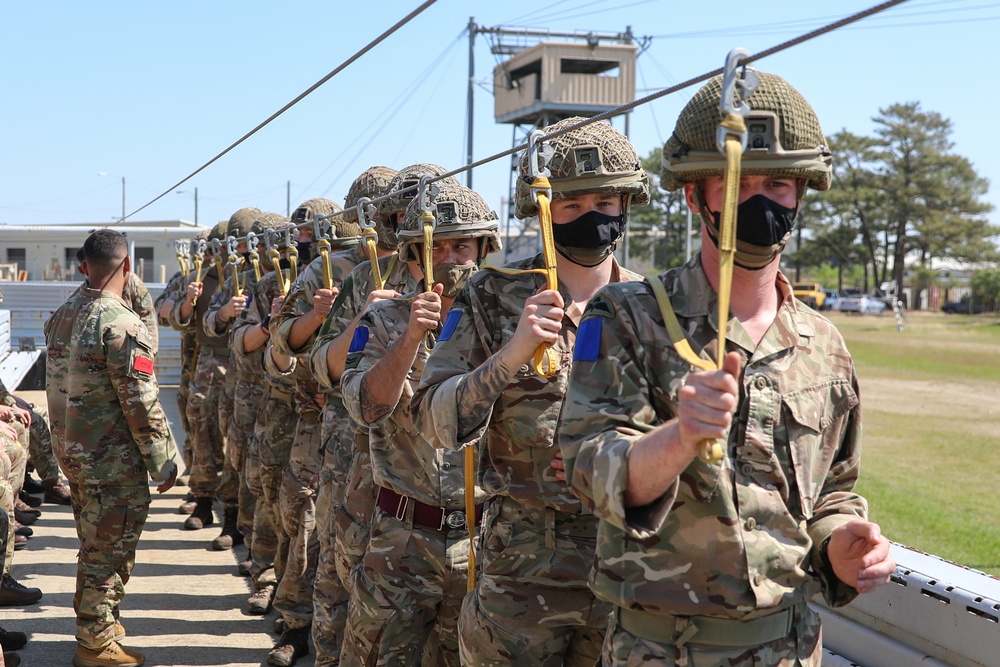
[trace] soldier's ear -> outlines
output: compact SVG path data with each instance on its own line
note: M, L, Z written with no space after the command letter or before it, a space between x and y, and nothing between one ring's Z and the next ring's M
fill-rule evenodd
M131 265L130 258L127 254L123 261L123 274L127 279L128 274L131 270Z

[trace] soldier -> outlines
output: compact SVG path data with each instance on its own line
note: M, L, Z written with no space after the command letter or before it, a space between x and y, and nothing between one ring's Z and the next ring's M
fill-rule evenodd
M450 307L457 293L489 253L500 250L497 216L477 193L460 185L445 183L427 200L436 210L436 224L433 234L433 285L420 281L415 292L404 298L379 301L365 312L356 330L342 383L345 404L356 422L368 425L372 471L378 492L368 548L354 582L342 664L418 664L432 635L441 640L434 664L459 666L457 629L458 614L467 589L470 544L466 526L463 454L434 448L414 428L408 404L429 352L425 342L427 334L438 334L442 313ZM412 200L399 227L400 257L417 268L423 261L422 201ZM476 524L487 495L475 485Z
M318 552L313 591L313 618L311 634L316 654L315 667L328 667L339 664L340 644L346 622L348 593L337 572L334 532L334 506L343 503L343 493L352 452L354 436L350 421L340 397L339 387L328 387L321 377L316 377L317 382L324 392L325 398L322 412L321 445L322 460L316 493L315 512ZM396 171L387 167L375 166L366 170L354 180L345 199L343 218L344 224L359 225L356 205L362 198L375 199L383 194ZM366 244L360 242L356 247L337 253L337 261L361 264L370 254Z
M295 370L297 423L294 440L282 481L279 497L281 524L279 528L288 540L288 559L275 594L274 606L282 615L285 629L268 658L269 663L283 666L290 665L307 652L313 611L312 596L319 547L315 530L315 501L322 458L322 426L320 418L324 397L310 371L306 358L313 342L314 335L331 309L341 282L360 259L353 249L345 253L336 252L323 257L318 244L324 237L316 235L308 252L312 260L299 276L271 324L271 343L278 354L297 357ZM345 250L357 246L360 229L357 222L347 223L341 215L329 219L333 233L326 240L334 250ZM311 199L299 206L293 214L293 223L311 226L317 215L329 215L341 210L340 206L327 199ZM330 271L331 286L326 287L324 273Z
M89 282L46 322L47 364L47 395L54 412L59 409L59 462L70 481L77 531L81 541L74 608L77 613L77 647L73 662L78 667L141 665L145 656L118 644L125 634L118 608L135 558L135 550L150 507L149 479L159 482L158 491L162 493L172 487L177 471L167 420L158 402L152 342L143 323L121 298L130 272L126 240L114 230L97 230L83 244Z
M181 370L177 393L178 412L185 437L184 443L180 448L185 470L178 478L178 485L186 484L192 463L191 450L187 434L192 431L186 415L186 409L197 348L197 340L193 328L184 328L179 331L180 339ZM169 316L176 302L185 297L188 283L193 279L192 275L179 271L172 277L154 303L158 324L162 326L171 326ZM210 230L206 228L200 231L191 242L191 254L197 253L198 241L203 240L207 242ZM190 514L196 505L193 494L189 492L180 508L181 513Z
M252 510L248 504L252 498L241 477L246 439L252 431L260 398L256 388L261 387L261 374L251 365L241 363L245 358L233 353L232 326L245 310L257 279L255 271L260 271L259 247L252 248L258 266L253 266L246 239L248 234L256 229L261 233L280 224L283 228L288 219L278 214L261 213L254 221L247 222L249 216L241 216L227 225L227 245L237 251L228 255L225 280L212 305L208 308L202 323L206 335L211 338L224 338L230 341L230 356L220 401L219 418L225 434L226 447L220 485L220 501L223 505L223 525L220 535L211 541L213 550L225 550L244 543L244 534L238 527L241 493L246 507L245 516L252 517ZM245 520L244 529L249 532L252 528L252 519ZM233 400L236 395L241 397L238 403Z
M743 154L731 312L726 327L726 350L718 350L716 304L720 281L718 240L726 160L716 148L721 84L718 78L705 85L687 104L663 150L661 185L668 190L684 189L689 207L701 215L704 245L688 263L651 280L663 285L661 306L650 282L609 286L590 301L581 326L559 436L571 487L600 518L599 547L590 585L599 597L617 606L603 651L603 664L706 665L819 665L822 657L819 618L806 602L819 591L834 606L887 582L895 567L878 526L866 521L867 503L851 491L859 474L861 422L856 371L840 335L829 321L794 299L789 281L779 271L780 253L792 232L805 189L827 190L831 181L831 156L817 118L807 101L780 77L759 72L759 84L748 98L751 148ZM685 338L712 357L725 353L724 370L697 371L670 346ZM722 460L711 462L698 456L699 443L722 438Z
M2 526L4 562L3 574L0 580L0 607L9 606L21 606L33 604L42 597L41 589L25 587L14 579L11 570L13 551L25 546L27 537L16 533L15 498L23 483L27 461L27 452L20 442L27 439L28 431L23 414L8 406L0 406L0 458L3 462L0 472L0 511L8 521Z
M624 233L630 205L648 203L647 179L634 148L619 131L602 122L571 130L551 140L552 229L558 256L559 290L546 289L543 255L513 264L502 272L485 270L473 277L454 303L445 331L427 362L412 406L419 431L439 448L479 447L481 483L487 492L496 495L483 522L481 576L474 591L465 599L459 623L463 665L592 665L597 661L611 606L595 599L586 584L593 557L597 521L557 478L552 464L555 429L569 374L570 355L584 305L603 284L640 278L618 266L612 252ZM516 211L521 218L537 214L527 154L520 159ZM529 365L537 347L547 343L558 361L551 377L542 377ZM571 118L543 129L547 133L565 130L584 119Z
M189 480L189 486L197 504L183 525L187 530L199 530L214 523L213 499L217 494L224 509L238 506L238 487L235 479L227 477L223 486L220 475L224 462L224 436L220 421L225 379L229 364L228 339L208 336L201 323L224 280L218 271L224 256L221 248L229 226L249 225L262 213L257 208L247 207L236 211L229 220L218 223L209 235L214 244L215 261L203 275L202 282L189 281L185 298L178 300L170 314L171 325L178 330L193 327L198 345L198 357L192 381L186 412L191 431L188 435L192 446L192 470Z
M421 273L414 273L410 264L398 260L397 222L405 211L408 201L414 198L420 175L438 176L447 172L442 166L426 163L418 163L404 168L395 174L380 193L376 217L378 266L384 285L376 285L371 262L360 263L346 278L334 307L317 336L310 354L310 363L314 376L329 393L329 438L338 437L340 449L330 473L334 485L332 555L338 577L349 594L352 587L351 570L360 563L368 544L368 525L375 506L375 491L368 448L368 428L361 429L350 420L339 394L339 384L355 329L363 313L371 303L414 291ZM314 627L313 638L317 648L317 665L336 664L334 655L321 655L320 645L334 640L324 635L317 639L322 628ZM341 601L341 611L330 611L339 621L346 614L346 601ZM457 184L450 176L446 182ZM324 565L321 552L320 568Z

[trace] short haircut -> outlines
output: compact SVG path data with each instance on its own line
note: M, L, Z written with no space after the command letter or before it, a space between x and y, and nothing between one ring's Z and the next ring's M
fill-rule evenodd
M86 240L83 247L84 258L90 266L110 266L119 263L128 253L128 245L123 234L117 231L108 229L103 229L93 232Z

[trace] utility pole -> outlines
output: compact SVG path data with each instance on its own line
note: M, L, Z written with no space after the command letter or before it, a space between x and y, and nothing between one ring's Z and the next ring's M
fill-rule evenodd
M194 189L194 220L196 227L198 223L198 189L196 186Z
M469 36L469 68L467 102L467 146L466 165L472 164L473 160L473 134L474 80L475 73L474 66L474 52L476 31L477 27L473 17L470 17L468 26ZM466 172L467 187L472 190L472 169Z
M121 221L124 222L126 209L126 181L124 176L122 176L122 196Z
M286 217L290 216L290 179L286 183Z

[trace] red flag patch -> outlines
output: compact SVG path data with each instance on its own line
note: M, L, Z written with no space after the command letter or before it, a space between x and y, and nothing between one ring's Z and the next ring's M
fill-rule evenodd
M154 372L154 363L151 358L140 355L137 354L134 358L133 365L133 369L140 372L151 376Z

